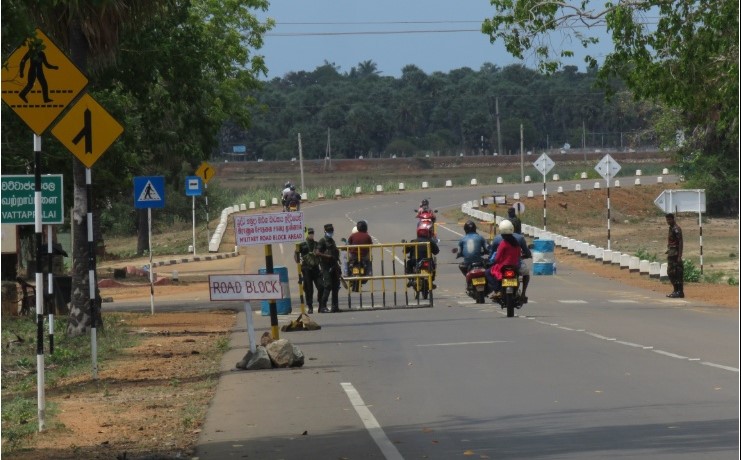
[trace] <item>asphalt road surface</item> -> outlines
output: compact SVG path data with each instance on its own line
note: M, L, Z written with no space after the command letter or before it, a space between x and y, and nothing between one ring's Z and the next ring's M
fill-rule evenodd
M302 368L266 371L237 371L233 365L249 350L243 313L223 363L223 373L196 451L198 459L254 458L265 459L595 459L730 459L739 457L739 310L712 306L690 299L668 299L657 293L621 285L559 265L557 275L533 277L528 294L531 301L513 318L506 318L495 303L476 304L464 294L464 283L451 250L462 233L458 225L440 224L441 253L433 308L347 309L346 291L341 290L341 314L313 314L322 327L320 331L280 333L303 351L307 360ZM334 222L337 238L348 235L356 220L367 219L370 233L381 243L414 238L414 209L422 197L429 197L433 208L441 210L478 197L480 190L459 189L427 191L318 203L305 206L306 224L320 230L325 222ZM275 264L288 266L291 279L296 276L292 245L274 245ZM257 335L270 329L269 317L253 314ZM294 314L281 317L281 324L297 316L297 294L293 291ZM205 302L195 300L188 305L204 307Z

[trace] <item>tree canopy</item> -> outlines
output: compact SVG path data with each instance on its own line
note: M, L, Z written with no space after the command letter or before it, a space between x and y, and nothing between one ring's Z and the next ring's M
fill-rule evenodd
M677 148L679 162L691 185L709 189L711 201L728 212L738 212L738 157L739 143L738 106L739 60L739 3L735 0L637 0L564 2L553 0L490 0L496 14L482 22L482 31L492 42L500 40L514 57L534 56L541 71L552 72L560 67L560 58L574 55L573 49L552 46L554 36L566 36L558 43L573 43L586 49L598 42L595 28L606 28L615 50L606 56L597 73L602 86L609 87L615 76L622 80L638 99L655 101L665 107L663 124L666 144ZM585 61L597 69L595 56L586 56Z

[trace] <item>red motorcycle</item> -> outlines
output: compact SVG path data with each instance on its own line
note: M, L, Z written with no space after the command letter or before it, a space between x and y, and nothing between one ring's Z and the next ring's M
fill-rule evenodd
M437 237L435 223L437 210L432 210L423 208L419 208L421 209L415 210L416 216L418 219L417 228L426 228L430 230L431 237L437 242L439 242Z

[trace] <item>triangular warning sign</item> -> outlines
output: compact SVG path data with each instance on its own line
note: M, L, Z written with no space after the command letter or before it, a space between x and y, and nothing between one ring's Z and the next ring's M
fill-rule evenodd
M155 188L150 180L148 180L139 197L137 201L139 202L162 201L162 199Z

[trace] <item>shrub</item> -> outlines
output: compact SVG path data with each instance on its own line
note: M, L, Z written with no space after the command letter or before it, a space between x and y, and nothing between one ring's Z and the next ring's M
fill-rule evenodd
M699 282L702 277L700 270L691 260L685 259L683 260L684 274L684 282Z

